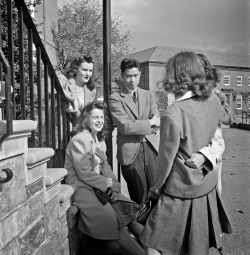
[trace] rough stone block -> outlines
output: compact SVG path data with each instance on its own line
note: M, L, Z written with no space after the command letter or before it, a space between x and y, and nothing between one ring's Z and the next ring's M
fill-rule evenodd
M58 222L59 208L58 196L55 197L55 198L48 202L45 206L45 216L44 214L45 229L46 237L49 237L52 231L58 226Z
M16 237L15 239L14 239L9 243L0 251L0 255L19 255L19 243Z
M69 247L69 241L70 240L66 239L63 244L61 249L58 254L59 255L69 255L70 254Z
M39 194L31 199L28 204L29 204L29 212L27 212L29 215L28 219L26 224L31 224L31 222L35 221L37 218L42 217L43 217L45 212L44 203L44 197L43 192L40 192Z
M2 187L0 191L0 219L4 217L16 208L22 203L26 200L25 180L24 177L24 158L21 154L20 156L10 158L0 161L0 169L8 168L12 170L13 174L13 178L8 182L2 185Z
M65 213L59 220L59 226L60 240L61 246L66 239L67 239L68 235L68 231L67 218Z
M17 210L10 214L5 218L0 220L0 251L5 246L12 240L19 235L20 232L23 231L26 226L27 220L28 222L29 213L26 213L30 211L29 210L28 204L25 204Z
M42 192L42 194L44 190L43 189L43 179L38 180L37 182L33 183L30 185L26 187L26 193L27 199L31 199L30 198L35 196Z
M27 138L29 134L20 134L18 135L13 135L7 138L0 146L0 159L4 159L12 157L18 155L22 154L28 151L27 142Z
M26 186L27 186L33 183L42 178L46 175L47 163L47 161L42 162L42 163L27 167L29 166L25 165L25 172Z
M36 222L33 222L33 224L28 226L28 228L22 233L20 235L18 239L20 244L20 255L34 254L35 252L39 247L45 240L44 220L43 218L38 218Z
M59 182L55 184L54 185L49 187L50 188L46 188L44 184L44 194L45 204L46 204L52 199L57 196L57 198L60 192L60 187L61 183Z
M68 198L64 203L60 204L59 217L64 216L62 215L66 214L66 212L69 208L71 204L70 198Z

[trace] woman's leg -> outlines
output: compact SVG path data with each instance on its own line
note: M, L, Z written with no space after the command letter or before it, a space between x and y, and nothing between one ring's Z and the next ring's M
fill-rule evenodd
M146 255L146 253L142 247L131 237L126 228L124 228L120 230L120 240L119 238L118 242L121 246L124 249L130 253L134 255Z
M146 255L162 255L162 253L152 248L147 247L146 250Z
M128 226L129 229L134 236L139 240L139 237L143 229L143 225L140 224L140 223L133 221L129 223Z

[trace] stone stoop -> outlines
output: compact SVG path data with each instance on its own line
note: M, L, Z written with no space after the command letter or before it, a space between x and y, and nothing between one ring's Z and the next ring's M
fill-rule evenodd
M47 165L47 163L54 154L54 150L51 148L28 148L28 152L25 155L26 166L25 167L25 172L26 186L27 186L42 178L46 175Z
M61 182L63 179L67 174L67 170L63 168L47 168L46 173L44 179L44 194L45 204L46 204L52 199L56 196L60 194L61 188Z
M74 191L73 187L70 185L65 184L61 184L59 198L60 207L59 212L59 217L60 217L65 214L70 207L71 205L71 196L73 195Z

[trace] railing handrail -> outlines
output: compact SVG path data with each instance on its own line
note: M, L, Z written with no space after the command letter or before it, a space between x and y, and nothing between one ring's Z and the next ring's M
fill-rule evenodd
M26 4L24 0L14 0L18 8L22 8L23 12L23 20L27 28L28 28L32 29L33 35L33 43L34 43L36 47L41 49L41 58L43 61L43 62L48 64L48 74L55 79L55 89L61 93L62 97L62 99L66 102L68 101L58 79L54 68L51 62L43 43L41 39L35 24L34 23Z
M5 97L6 95L5 101L6 117L6 123L7 127L6 132L5 134L1 136L0 141L0 145L9 135L13 134L13 116L11 113L11 80L10 76L11 70L9 63L5 57L3 52L1 48L0 49L0 58L1 62L3 65L6 73L5 78Z
M53 88L53 92L51 91L51 94L53 98L52 103L53 105L55 100L54 89L57 91L58 108L60 108L60 104L64 102L68 104L68 101L64 91L60 83L55 70L52 64L39 33L27 6L24 0L13 0L18 10L18 14L19 22L18 20L19 32L19 42L21 46L19 49L19 56L20 66L23 66L23 54L22 50L23 48L22 41L23 35L21 30L22 30L23 23L28 31L28 42L29 46L28 53L32 52L32 45L36 46L38 59L37 66L43 62L45 69L45 73L46 75L44 84L48 86L48 82L47 78L51 77L51 89ZM4 108L6 117L6 132L0 139L0 145L9 135L13 134L13 121L16 117L15 93L14 70L13 43L12 32L12 1L7 0L8 14L8 43L11 54L10 52L9 60L7 60L1 47L1 61L5 70L5 80L6 78L5 87L5 102L0 104L0 108ZM29 59L29 64L30 94L34 95L33 65L31 56ZM22 88L21 91L21 115L25 120L25 98ZM34 100L32 95L30 98L30 113L31 119L34 119ZM23 89L23 75L24 71L21 67L20 72L20 84ZM35 142L35 130L31 135L31 145L33 146ZM46 128L48 129L49 125L48 114L45 114L46 118ZM45 91L45 98L47 95L47 100L49 99L48 95L49 91L47 86L47 91ZM48 104L45 104L45 112L48 113ZM39 144L42 144L43 137L41 133ZM41 95L41 83L39 86L40 100ZM39 120L40 124L42 121L42 116L40 113ZM49 141L46 135L46 144L48 147ZM11 86L13 86L14 93L11 95ZM41 124L39 127L39 134L42 129ZM64 115L64 121L68 121ZM41 73L40 68L36 70ZM57 114L60 114L60 110L58 110ZM67 139L69 136L69 131L67 134ZM46 130L48 134L50 130ZM41 109L41 104L38 103ZM52 120L54 122L54 116Z

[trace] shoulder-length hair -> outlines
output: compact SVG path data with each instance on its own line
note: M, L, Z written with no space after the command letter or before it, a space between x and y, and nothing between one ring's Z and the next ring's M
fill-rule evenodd
M103 141L107 136L108 132L108 119L106 111L107 111L107 105L103 102L98 101L94 101L94 102L87 104L81 111L81 113L77 120L76 125L74 129L74 135L75 135L81 132L86 129L87 130L91 131L88 125L88 119L90 115L92 110L97 109L99 109L103 111L104 113L104 125L101 131L97 133L97 137L99 141Z
M85 56L81 57L77 57L72 60L69 67L65 69L64 74L68 79L73 78L75 79L77 72L78 69L81 64L86 62L87 63L93 63L94 66L94 63L92 57L88 56ZM95 87L94 81L92 76L87 83L86 84L86 85L91 92Z
M203 64L201 59L193 52L180 52L170 59L169 60L166 65L166 74L165 79L163 84L166 91L171 92L175 94L175 96L182 96L188 91L192 91L196 96L204 99L210 96L212 92L212 86L206 81L206 77Z
M204 67L206 78L207 81L211 83L215 88L220 80L221 74L219 70L213 66L207 57L203 54L200 53L196 55L202 60Z

